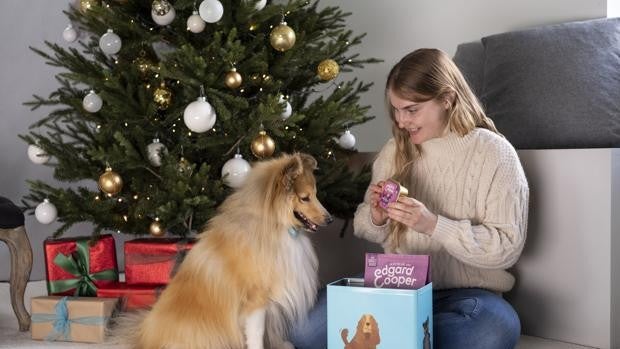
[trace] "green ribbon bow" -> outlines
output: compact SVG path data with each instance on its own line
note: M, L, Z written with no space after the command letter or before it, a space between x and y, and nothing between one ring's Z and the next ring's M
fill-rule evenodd
M64 292L75 288L74 296L96 296L97 287L94 283L95 280L118 280L118 275L116 270L112 269L105 270L95 273L90 273L90 260L89 249L87 240L76 241L76 251L70 255L65 255L61 253L55 256L53 262L64 270L77 277L76 278L63 280L48 281L48 290L50 294L55 294Z

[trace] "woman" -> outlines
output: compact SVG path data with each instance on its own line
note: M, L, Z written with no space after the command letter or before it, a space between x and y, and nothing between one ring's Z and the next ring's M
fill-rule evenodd
M498 132L492 121L488 118L457 67L444 52L434 49L419 49L407 55L391 69L387 79L386 93L393 136L379 153L373 165L373 177L363 203L359 205L354 218L354 228L356 236L381 244L386 253L427 254L431 256L431 271L434 290L433 319L435 349L454 348L499 349L515 347L520 334L520 323L516 312L500 295L513 287L514 277L506 271L520 256L526 236L529 191L527 181L515 150ZM326 347L326 304L324 290L304 327L298 326L292 333L293 344L299 349ZM378 204L383 182L392 177L408 189L409 194L384 209Z
M364 201L356 211L354 225L355 235L383 245L386 253L431 254L431 273L434 289L434 348L514 348L520 333L520 322L514 310L499 294L511 290L515 278L505 270L518 261L526 236L529 191L527 181L515 150L498 132L492 121L488 118L457 67L444 52L434 49L421 49L408 54L392 68L387 79L386 90L393 135L378 155L373 165L373 178ZM378 205L382 184L391 177L409 189L409 196L400 198L385 209Z

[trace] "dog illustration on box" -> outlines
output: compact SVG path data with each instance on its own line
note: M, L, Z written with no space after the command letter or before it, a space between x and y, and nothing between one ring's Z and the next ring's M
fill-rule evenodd
M348 338L348 329L341 329L341 336L345 345L344 349L376 349L376 347L380 342L379 328L376 319L370 314L363 314L358 322L355 334L349 343Z
M429 328L429 318L427 317L426 321L423 322L423 329L424 333L423 344L423 349L430 349L432 348L431 343L431 338Z

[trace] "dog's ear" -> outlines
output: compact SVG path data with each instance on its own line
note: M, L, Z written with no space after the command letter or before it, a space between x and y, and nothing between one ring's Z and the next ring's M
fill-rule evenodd
M311 171L316 170L317 168L317 162L315 158L308 154L302 153L298 154L305 168Z
M282 183L284 187L287 192L291 190L296 179L302 174L304 169L304 165L302 159L297 155L291 156L283 168L282 175Z

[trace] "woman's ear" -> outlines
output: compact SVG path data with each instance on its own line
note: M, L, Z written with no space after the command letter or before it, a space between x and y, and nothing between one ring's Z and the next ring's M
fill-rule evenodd
M455 91L449 91L444 94L443 103L445 109L448 110L453 106L456 98L456 94Z

